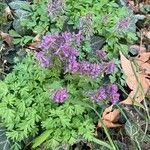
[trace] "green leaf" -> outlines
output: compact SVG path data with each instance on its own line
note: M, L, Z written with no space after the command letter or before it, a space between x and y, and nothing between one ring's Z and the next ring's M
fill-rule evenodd
M29 2L16 0L16 1L9 3L9 6L12 8L10 9L18 10L16 9L21 9L23 5L29 5Z
M105 43L105 39L103 37L97 36L93 36L91 39L91 46L93 51L95 51L101 49L104 43Z
M8 138L6 137L5 132L6 131L5 128L1 127L0 128L0 150L10 150L10 142Z
M42 144L50 135L53 131L51 130L47 130L39 136L31 142L33 143L32 148L35 148Z
M61 82L59 81L54 81L53 83L49 85L49 89L50 88L54 90L57 89L61 87Z
M31 7L30 3L23 3L21 6L22 9L29 11L31 11Z
M15 44L19 44L21 41L20 37L19 39L17 38L18 39L14 39L13 42Z
M0 97L3 96L5 96L8 92L8 88L6 84L2 81L0 81Z
M20 19L24 19L29 17L30 15L30 13L24 10L19 9L15 11L15 16Z
M18 38L16 37L20 38L22 36L19 34L14 30L10 30L9 33L12 37L15 37Z
M23 44L24 42L25 44L32 40L34 38L31 36L24 36Z

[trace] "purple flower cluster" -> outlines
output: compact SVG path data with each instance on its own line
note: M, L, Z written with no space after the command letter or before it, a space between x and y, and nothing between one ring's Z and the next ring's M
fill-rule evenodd
M120 94L118 92L118 86L115 84L111 84L113 85L109 85L107 88L107 93L110 95L108 95L110 100L113 104L117 103L119 100Z
M102 50L97 50L96 53L99 58L103 60L106 56L106 54L105 50L101 49Z
M60 47L61 51L62 52L58 55L62 55L60 56L66 58L64 59L69 58L67 59L71 60L77 57L78 56L78 52L76 48L73 48L66 44L64 44L64 45Z
M114 72L116 68L116 65L112 62L114 61L110 61L104 64L106 64L106 71L105 69L106 74L110 74Z
M77 72L82 75L87 75L94 78L95 77L96 77L101 73L101 69L99 65L95 63L90 63L86 61L83 61L79 63L80 62L76 62L78 61L74 58L74 59L69 60L67 67L66 71L67 69L67 73L68 72L74 73Z
M117 23L117 28L119 29L123 29L128 28L129 24L130 24L131 18L127 17L124 17L126 18L120 19Z
M40 48L46 50L45 52L47 53L50 49L50 56L54 56L55 55L59 56L60 59L69 64L68 68L70 68L69 71L73 66L73 70L77 70L75 69L76 64L75 63L77 55L78 57L78 52L76 48L77 47L79 46L82 39L82 32L81 34L80 30L78 34L67 32L65 32L60 35L56 33L57 34L48 35L44 36L40 45ZM41 66L45 67L47 65L42 65L44 64L40 62L47 61L45 62L48 66L48 61L46 55L45 57L44 52L38 52L38 55L35 56L39 59Z
M63 11L64 4L64 0L51 0L51 1L48 6L48 11L50 16L53 17L54 16L59 15L60 12Z
M35 56L37 57L39 61L39 65L42 67L46 67L44 68L49 67L50 67L51 64L50 57L46 56L43 52L39 51L41 52L35 52Z
M62 60L66 63L66 71L69 72L73 73L77 72L81 74L88 75L92 77L97 77L100 73L104 72L107 74L113 73L116 67L114 63L112 61L108 62L104 62L99 64L95 63L85 62L86 61L79 62L77 61L78 51L77 49L80 44L83 37L82 38L82 33L80 30L78 34L67 32L61 33L61 35L57 34L48 35L44 36L42 41L40 45L40 48L45 49L46 51L50 49L51 56L56 55ZM98 57L102 60L104 60L106 53L104 50L97 50L96 53Z
M53 98L52 98L54 102L61 103L63 103L68 97L68 92L66 88L60 88L62 89L58 89L54 94Z
M58 50L64 47L70 47L80 45L80 44L82 37L82 32L81 34L80 30L78 34L68 32L64 32L60 35L56 33L57 34L48 35L44 36L40 46L40 48L42 48L46 50L50 49L53 50L57 51Z
M56 50L57 49L64 43L65 39L60 37L57 33L56 34L50 35L48 35L44 36L40 45L40 48L47 50L49 49Z
M101 87L101 88L97 90L97 91L92 94L91 99L97 102L101 101L102 100L106 99L107 95L106 94L106 89L103 87Z
M66 66L66 71L69 72L74 73L78 71L79 69L79 64L76 59L77 58L71 58L73 59L69 59L67 67Z
M90 75L92 77L96 77L101 73L101 69L99 65L95 63L83 62L81 62L79 68L80 73L83 74Z
M105 59L106 55L107 55L105 51L106 50L100 49L102 50L97 50L96 53L96 55L100 58L101 62L101 64L103 72L107 73L105 74L110 74L114 72L116 68L116 66L113 61L106 62Z
M67 70L66 68L67 72L69 72L73 73L77 72L83 75L87 75L93 78L97 77L99 74L103 73L110 74L114 72L116 68L116 66L113 62L113 61L106 62L96 63L91 63L87 61L83 61L79 62L76 60L76 57L73 57L73 59L70 59L67 64ZM104 56L106 54L103 52L100 54Z
M120 94L118 92L118 86L116 84L112 84L110 85L103 87L105 86L103 86L91 94L91 99L94 101L99 102L99 101L107 99L110 100L111 103L114 104L118 102L119 100Z

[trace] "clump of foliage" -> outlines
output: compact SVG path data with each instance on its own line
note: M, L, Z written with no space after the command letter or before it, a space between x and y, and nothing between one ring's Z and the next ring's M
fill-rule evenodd
M30 55L25 57L21 62L17 59L17 64L13 69L12 73L8 74L4 80L0 82L0 99L1 97L0 106L1 107L0 114L1 120L3 124L6 128L6 133L7 137L11 140L13 144L11 148L21 149L24 143L25 139L31 137L31 139L37 137L32 143L33 143L32 147L35 148L42 144L46 148L53 148L62 144L69 144L71 145L82 139L90 141L94 141L94 133L95 125L94 125L97 121L98 117L92 109L96 110L98 107L101 111L101 107L94 102L95 97L91 98L95 95L97 99L97 103L107 103L109 98L105 96L106 92L105 89L99 89L102 83L102 78L100 75L94 79L86 75L73 74L62 71L62 63L58 57L51 58L54 67L42 66L46 68L40 67L36 60L36 56L39 60L39 62L44 61L46 56L40 54L40 60L37 54L42 52L36 52L35 56ZM105 88L110 91L110 90L116 94L117 87L114 85L105 84ZM40 135L39 137L36 136Z
M95 38L94 42L99 41L99 45L103 45L105 42L105 49L111 52L109 57L112 58L112 53L115 54L118 50L123 49L127 53L128 49L128 45L132 43L137 40L136 33L135 34L136 28L135 24L139 18L132 14L134 13L126 7L122 7L118 5L115 1L105 0L99 0L97 1L93 0L79 1L81 0L76 1L52 0L37 1L35 0L29 6L29 3L20 6L19 10L23 11L22 15L17 15L17 9L16 12L16 16L19 17L20 22L23 27L33 32L24 38L25 37L18 36L14 32L10 32L12 36L16 38L14 40L16 44L23 40L23 45L30 41L36 34L43 35L50 32L51 33L63 31L75 31L82 30L84 34L85 38L85 46L84 51L89 51L93 50L90 47L93 42L93 37Z
M119 6L114 0L78 0L74 1L70 0L33 0L32 2L14 1L9 4L15 18L12 24L13 30L8 31L14 39L14 43L24 45L32 41L34 37L42 37L39 48L33 53L28 55L22 60L16 59L16 65L11 73L8 74L4 80L0 82L0 115L2 126L6 128L6 134L5 141L10 142L12 150L22 149L25 145L36 149L40 148L45 149L54 148L61 145L72 145L80 141L84 141L95 142L108 148L111 149L110 145L95 138L95 126L99 120L100 115L107 104L117 104L120 96L116 82L121 86L124 86L124 78L119 70L120 63L115 56L118 55L118 51L121 50L128 54L128 45L137 40L135 25L138 19L128 8ZM114 146L108 134L107 134L110 143Z
M76 94L69 97L69 99L62 105L53 102L50 97L52 91L57 89L63 86L63 83L60 79L58 70L54 68L53 70L39 68L36 63L33 63L33 59L30 57L26 57L22 62L17 64L14 69L12 73L8 74L4 81L1 81L1 96L1 100L0 104L1 108L0 114L3 123L7 130L6 136L11 139L15 143L19 143L21 142L30 136L35 137L42 133L46 136L43 140L45 146L54 148L62 143L66 143L73 144L76 140L82 136L87 139L92 139L94 127L92 119L86 114L86 108L78 104L73 104L77 99L81 98L78 91L72 87L68 89L70 93L75 92ZM33 147L38 147L37 142ZM42 143L38 143L39 145ZM12 149L14 148L12 145Z

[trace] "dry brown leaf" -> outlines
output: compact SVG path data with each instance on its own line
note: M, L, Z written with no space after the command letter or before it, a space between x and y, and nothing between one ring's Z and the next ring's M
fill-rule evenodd
M34 37L33 41L35 42L28 44L28 48L33 49L34 50L39 49L40 41L40 34L38 34Z
M150 63L143 63L140 61L137 62L137 63L141 69L140 70L142 73L146 75L150 75Z
M114 123L110 121L106 120L102 120L103 124L108 128L112 128L121 127L123 125L116 123ZM99 121L98 126L98 127L102 127L102 125Z
M11 10L9 6L8 5L5 9L5 14L6 18L9 17L13 18L14 19L13 15L12 14Z
M34 37L33 41L36 42L40 42L40 34L38 34Z
M103 111L102 120L103 124L108 128L120 127L121 125L115 122L117 122L118 121L120 112L118 109L113 109L113 105L109 106L111 107L106 108L104 112ZM100 121L98 124L98 127L102 127L102 125Z
M34 50L39 49L40 42L37 41L37 42L30 43L28 46L28 48L33 49Z
M144 74L140 74L139 72L134 73L133 68L131 65L132 65L130 61L129 61L120 51L121 61L122 68L124 72L127 77L126 82L130 88L132 90L133 90L129 95L129 96L125 101L125 103L123 102L120 103L126 104L129 103L127 104L132 104L133 102L132 98L133 99L137 102L140 103L144 98L144 97L148 90L150 85L149 86L149 82L146 80L148 80ZM149 52L146 56L145 54L147 53L142 53L142 57L141 55L140 60L143 56L144 61L147 61L149 59L148 55L150 55ZM141 63L140 65L142 65Z
M146 61L150 60L150 52L142 52L144 53L140 53L136 58L135 56L135 60L141 61L144 62L148 62Z
M131 62L121 53L123 52L120 52L120 56L121 64L123 71L126 76L126 82L130 89L132 89L136 88L137 84L137 81L134 73L132 67Z
M117 122L119 118L120 111L118 109L114 109L114 110L110 112L104 116L103 117L104 119L112 122Z
M5 33L1 31L0 33L0 37L1 36L3 41L5 41L10 47L12 43L12 37L7 33Z
M149 39L150 39L150 31L149 31L145 29L143 32L143 35Z

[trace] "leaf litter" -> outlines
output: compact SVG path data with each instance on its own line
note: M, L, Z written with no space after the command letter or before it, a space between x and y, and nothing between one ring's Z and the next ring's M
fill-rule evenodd
M127 59L123 54L124 53L120 52L120 57L122 69L126 77L126 82L128 86L131 90L130 94L128 96L125 100L121 101L120 104L131 105L137 105L145 99L145 95L146 95L150 87L150 79L149 81L150 75L150 52L142 52L138 54L139 55L135 57L131 60ZM105 126L109 128L119 127L123 125L117 123L119 119L120 114L120 110L118 109L113 109L113 105L109 106L111 107L106 108L102 115L102 121ZM100 120L97 127L102 127L102 124Z

